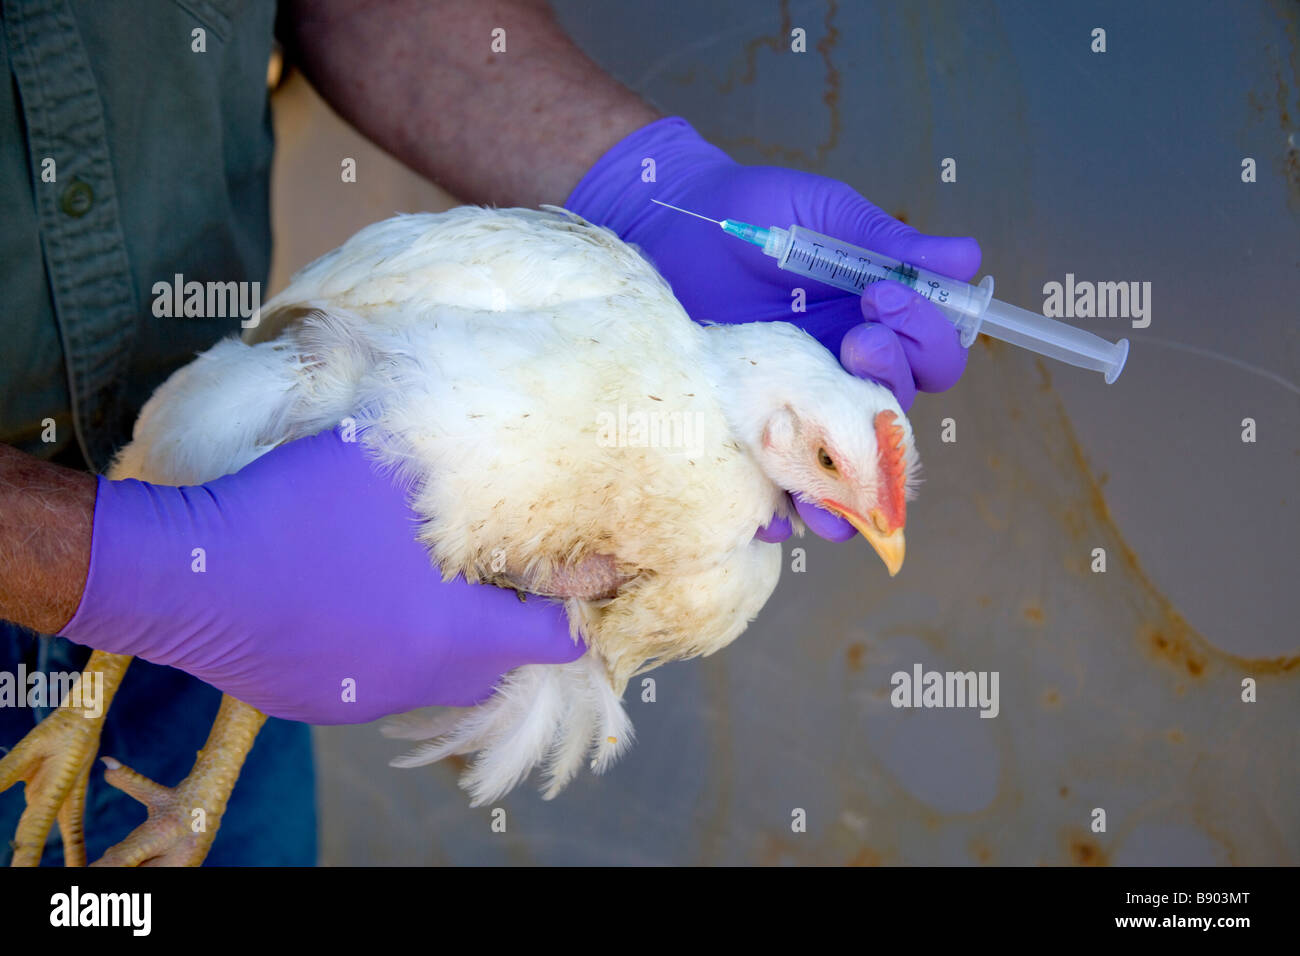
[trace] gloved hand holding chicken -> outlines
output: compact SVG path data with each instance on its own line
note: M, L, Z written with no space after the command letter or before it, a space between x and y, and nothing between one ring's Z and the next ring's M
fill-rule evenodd
M854 375L888 386L906 412L918 391L941 392L953 386L964 369L967 355L950 320L935 306L900 283L891 281L869 285L859 300L816 282L803 289L803 302L795 309L789 277L753 251L721 238L716 231L678 220L651 198L720 217L724 213L754 223L797 223L955 278L969 280L980 268L980 248L972 238L927 236L889 216L842 182L786 168L742 166L703 138L683 119L671 116L642 128L619 143L586 174L565 206L640 247L669 282L676 297L696 321L735 323L762 321L788 321L810 333ZM844 541L855 533L852 523L796 495L795 508L811 530L829 540ZM777 542L789 536L790 524L779 516L760 535Z

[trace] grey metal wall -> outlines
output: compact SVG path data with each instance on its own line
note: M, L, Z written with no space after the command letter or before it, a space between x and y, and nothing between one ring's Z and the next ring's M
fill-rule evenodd
M908 566L892 583L865 545L805 541L807 571L787 574L763 618L715 658L661 668L653 704L628 692L639 743L607 777L581 779L552 804L523 789L503 801L509 829L492 834L487 810L469 811L450 767L401 772L384 766L398 748L366 726L320 733L325 862L926 863L1295 863L1300 861L1298 564L1300 473L1300 173L1298 9L1292 2L1030 3L559 3L556 8L576 39L607 69L747 162L790 165L842 179L924 231L976 235L1002 299L1038 309L1046 281L1150 281L1152 324L1141 330L1120 319L1079 320L1094 332L1133 341L1127 369L1117 385L1007 348L977 344L963 383L946 395L921 397L913 412L927 479L910 513ZM900 710L889 705L890 675L921 662L927 669L999 672L1000 716L981 720L975 710ZM807 30L809 52L789 53L791 28ZM957 160L957 183L939 182L944 157ZM1090 52L1092 28L1105 28L1107 52ZM1241 182L1243 157L1257 161L1257 182ZM957 442L940 441L942 419L955 420ZM1242 702L1242 679L1257 681L1257 702ZM1106 573L1092 572L1093 548L1106 549ZM1256 421L1257 441L1242 442L1243 418ZM807 812L807 833L792 832L794 810ZM1094 808L1106 810L1106 832L1091 830Z

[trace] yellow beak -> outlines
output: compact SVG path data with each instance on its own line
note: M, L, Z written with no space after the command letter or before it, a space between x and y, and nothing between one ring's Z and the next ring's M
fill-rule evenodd
M853 511L828 502L822 502L822 506L846 519L866 539L883 561L891 577L896 576L903 564L905 555L905 538L902 526L886 533L887 524L881 511L873 511L870 521Z

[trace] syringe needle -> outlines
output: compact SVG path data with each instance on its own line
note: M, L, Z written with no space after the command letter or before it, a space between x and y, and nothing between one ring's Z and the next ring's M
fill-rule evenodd
M721 226L723 225L723 221L714 220L710 218L655 199L651 199L651 201L662 206L690 215Z

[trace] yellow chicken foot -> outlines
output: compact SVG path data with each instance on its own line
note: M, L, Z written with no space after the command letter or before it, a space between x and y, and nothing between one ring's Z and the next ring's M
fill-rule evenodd
M105 716L131 658L95 651L71 690L57 710L34 728L0 761L0 792L23 780L26 805L13 839L13 866L38 866L50 829L56 817L59 823L67 866L85 866L83 823L86 788L91 765L97 750ZM96 692L94 712L78 704L84 704L83 687Z
M148 807L148 819L122 841L109 849L93 866L198 866L206 856L214 840L230 796L244 762L267 716L230 696L223 696L217 718L190 774L175 788L161 786L107 756L105 780Z

